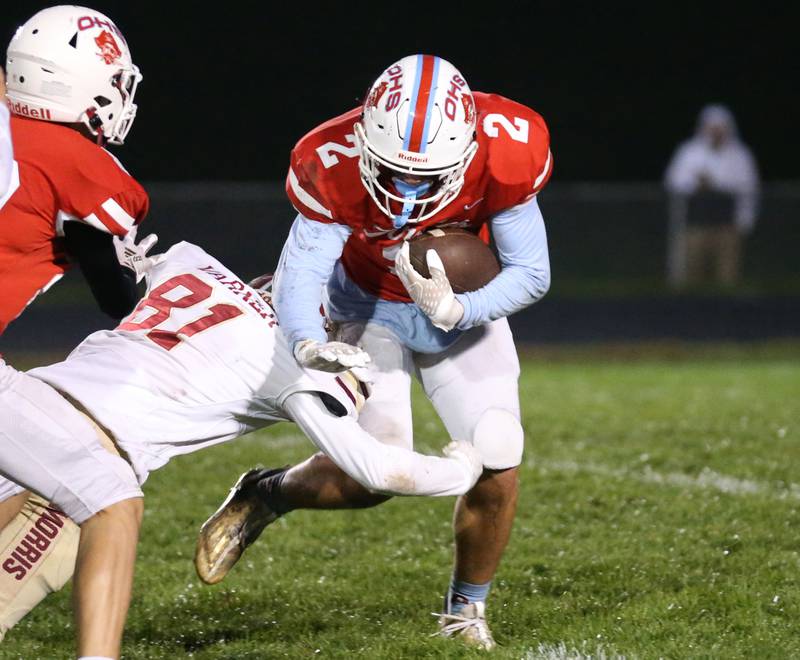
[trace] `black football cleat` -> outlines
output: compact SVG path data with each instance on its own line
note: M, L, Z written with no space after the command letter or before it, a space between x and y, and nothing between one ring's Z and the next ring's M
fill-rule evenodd
M200 579L207 584L215 584L221 581L241 557L245 549L257 539L267 525L279 518L280 514L273 510L265 500L264 491L258 489L258 483L264 479L287 471L288 467L274 469L254 468L242 474L230 491L226 499L214 514L207 519L200 529L197 540L195 556L195 568Z

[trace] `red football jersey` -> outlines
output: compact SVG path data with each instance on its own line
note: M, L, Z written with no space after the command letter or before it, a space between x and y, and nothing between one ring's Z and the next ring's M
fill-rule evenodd
M348 275L358 286L372 294L390 300L410 302L404 286L392 271L397 245L417 233L436 225L457 225L479 232L488 240L487 221L496 214L519 204L540 191L548 181L552 168L548 129L542 117L532 109L498 95L474 93L477 117L476 132L478 150L466 173L464 186L457 197L427 220L395 229L391 219L378 208L360 180L353 125L360 118L361 108L354 109L321 125L304 136L293 149L286 185L286 191L295 208L307 218L322 222L347 224L353 231L345 246L341 259Z
M78 221L118 236L123 236L146 216L150 201L142 186L127 173L114 156L71 128L52 123L12 116L11 127L15 161L11 187L0 201L0 335L38 294L45 290L71 266L63 244L63 223L69 221Z

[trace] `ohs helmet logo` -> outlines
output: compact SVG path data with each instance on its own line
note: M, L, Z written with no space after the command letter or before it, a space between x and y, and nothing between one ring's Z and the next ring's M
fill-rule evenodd
M385 92L388 86L387 82L384 81L375 87L374 87L367 100L366 105L367 108L376 108L379 103L381 98Z
M99 49L99 56L103 59L106 64L114 64L122 56L122 52L111 34L108 31L104 30L94 39Z
M475 115L475 107L473 98L471 94L462 94L461 98L462 104L464 108L465 118L465 123L470 124L473 122Z
M122 34L116 26L109 20L104 20L97 16L82 16L77 21L77 26L79 31L95 28L105 28L110 30L120 38L123 38Z
M398 63L389 68L385 73L389 78L389 83L388 91L390 93L386 100L385 111L390 111L398 106L401 99L401 95L403 71L402 67Z
M448 119L455 122L457 111L457 102L460 100L463 106L465 117L465 123L470 124L474 116L474 105L471 95L462 91L466 85L466 81L458 74L454 74L449 82L449 86L444 104L444 112Z
M122 52L113 35L125 43L124 37L116 26L109 20L96 16L83 16L77 19L77 27L79 31L97 28L101 28L102 31L94 40L99 50L98 56L107 64L113 64L122 56Z

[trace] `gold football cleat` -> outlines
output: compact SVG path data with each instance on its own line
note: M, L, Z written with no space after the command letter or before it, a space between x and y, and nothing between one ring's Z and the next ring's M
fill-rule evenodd
M272 469L254 468L242 474L230 491L226 499L213 515L207 519L200 529L197 540L195 556L195 568L200 579L207 584L215 584L221 581L241 557L245 549L257 539L265 527L281 516L265 502L264 493L259 491L258 484L261 480L284 472L287 468Z

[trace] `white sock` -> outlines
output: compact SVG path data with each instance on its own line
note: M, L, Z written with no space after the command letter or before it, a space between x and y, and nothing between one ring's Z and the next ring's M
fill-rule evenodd
M77 659L80 660L114 660L116 659L112 658L105 656L81 656Z

